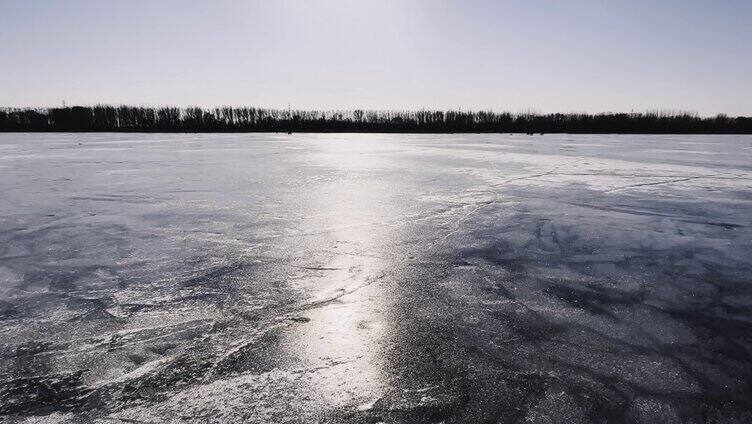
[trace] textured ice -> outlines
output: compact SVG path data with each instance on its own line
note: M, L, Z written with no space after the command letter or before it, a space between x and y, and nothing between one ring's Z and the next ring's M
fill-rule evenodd
M0 420L38 422L160 422L173 420L283 422L752 422L752 139L748 136L487 135L221 134L0 134Z

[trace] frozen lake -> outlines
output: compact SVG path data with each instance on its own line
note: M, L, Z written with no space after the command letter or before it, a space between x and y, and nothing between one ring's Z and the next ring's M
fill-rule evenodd
M270 422L713 422L752 422L752 136L482 135L222 134L0 134L0 421L41 417L53 422L159 422L182 419Z

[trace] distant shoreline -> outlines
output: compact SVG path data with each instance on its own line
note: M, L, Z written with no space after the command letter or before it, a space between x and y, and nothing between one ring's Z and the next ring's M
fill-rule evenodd
M668 111L640 113L546 114L451 110L447 111L427 110L405 111L351 110L330 111L269 109L252 107L220 107L208 109L199 108L120 106L99 105L50 108L0 108L0 132L88 132L193 133L284 133L390 133L435 134L509 133L524 134L558 133L581 134L752 134L752 117L729 117L723 114L712 117L700 117L692 113Z
M486 131L468 132L408 131L349 131L345 130L339 131L335 130L327 131L268 131L264 130L250 131L205 130L193 131L173 131L157 130L149 131L133 129L135 130L0 130L0 134L40 133L63 134L104 134L108 133L117 134L278 134L282 135L287 134L376 134L437 135L460 135L467 134L488 135L492 134L503 135L524 135L532 137L553 134L568 135L752 135L752 132L554 132L531 133L519 132L504 132Z

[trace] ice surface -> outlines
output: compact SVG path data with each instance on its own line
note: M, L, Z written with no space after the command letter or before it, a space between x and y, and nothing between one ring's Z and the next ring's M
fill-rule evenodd
M483 135L209 134L0 134L0 419L57 422L102 421L162 422L168 420L291 422L751 422L752 413L752 136Z

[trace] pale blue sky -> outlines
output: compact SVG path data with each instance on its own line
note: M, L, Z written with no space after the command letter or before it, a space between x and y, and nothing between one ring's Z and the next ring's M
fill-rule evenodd
M322 0L212 1L166 0L152 1L0 0L0 105L10 106L108 103L197 105L210 106L224 104L308 108L444 108L558 111L623 111L668 108L691 110L704 114L752 115L752 1L414 1Z

